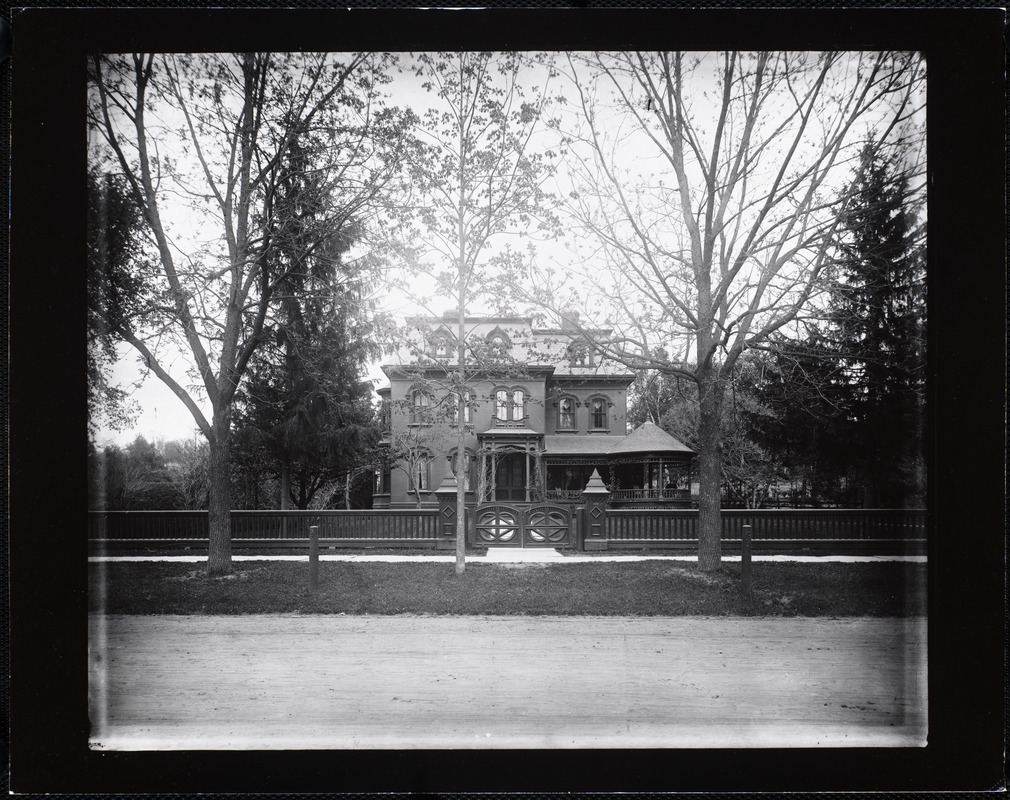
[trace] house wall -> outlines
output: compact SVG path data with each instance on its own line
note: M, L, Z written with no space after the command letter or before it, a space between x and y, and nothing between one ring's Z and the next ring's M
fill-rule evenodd
M623 437L627 432L627 387L631 379L614 378L593 380L599 367L569 367L566 344L572 334L565 331L533 331L526 319L494 319L472 323L467 319L468 336L479 338L502 332L513 342L511 357L521 364L534 351L539 362L547 361L555 365L555 377L532 377L525 379L480 380L471 384L473 395L470 428L465 437L465 446L477 455L478 435L492 428L495 411L494 393L497 388L522 388L525 393L525 427L544 435L557 432L557 407L554 400L554 390L560 388L577 399L575 435ZM437 403L442 392L435 391L435 417L431 425L411 424L410 395L414 384L422 375L417 366L404 366L401 373L392 364L387 373L390 378L391 427L395 444L427 448L431 452L428 491L422 493L423 506L437 505L434 491L448 472L447 455L457 445L457 432ZM446 359L436 358L432 335L444 328L448 332L455 330L443 321L419 321L416 341L405 342L394 362L403 365L416 364L417 354L423 353L429 364L441 363L451 372L455 354ZM389 503L392 508L410 507L416 504L407 471L395 467L391 473ZM596 394L605 395L611 405L608 410L609 431L589 433L590 415L588 401Z
M617 387L612 383L591 383L587 382L576 386L561 384L552 386L549 392L550 398L546 403L546 417L544 431L550 435L557 433L571 433L571 430L558 430L558 408L556 396L565 395L575 397L578 403L575 409L576 434L587 435L608 435L597 432L590 432L590 412L588 403L591 398L598 395L604 395L612 405L609 409L609 435L624 437L627 433L627 388Z
M411 424L411 394L414 379L392 379L391 384L392 431L397 439L415 446L428 448L433 456L429 471L429 490L435 490L448 472L447 455L457 446L457 430L446 418L439 419L440 407L434 410L434 421L429 425ZM524 412L527 417L526 426L540 433L546 432L547 408L556 411L550 404L544 402L545 379L504 379L499 381L481 380L471 384L474 400L472 404L470 428L465 435L465 446L476 455L478 446L477 432L482 433L492 427L495 410L495 392L497 388L522 389L526 396ZM390 505L395 508L416 505L416 500L406 470L395 468L390 475ZM422 505L437 505L434 493L422 491Z

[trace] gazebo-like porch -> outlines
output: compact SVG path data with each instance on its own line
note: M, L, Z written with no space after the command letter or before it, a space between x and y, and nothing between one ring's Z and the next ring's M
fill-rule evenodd
M610 503L615 506L634 507L689 507L691 503L691 490L695 452L651 422L646 422L626 437L587 437L545 436L545 500L560 502L580 502L581 493L595 468L611 492Z

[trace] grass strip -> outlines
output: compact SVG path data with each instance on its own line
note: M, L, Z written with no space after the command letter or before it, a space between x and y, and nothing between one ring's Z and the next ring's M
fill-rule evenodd
M533 563L517 564L470 563L463 576L455 576L452 563L386 563L322 562L319 566L319 588L315 594L308 592L308 562L236 562L230 577L208 578L201 563L140 562L89 563L89 610L118 614L256 614L265 613L356 614L672 616L909 616L926 614L926 564L898 562L858 563L756 563L753 568L753 600L746 603L739 591L740 564L726 564L714 573L703 573L691 562L586 563L562 565Z

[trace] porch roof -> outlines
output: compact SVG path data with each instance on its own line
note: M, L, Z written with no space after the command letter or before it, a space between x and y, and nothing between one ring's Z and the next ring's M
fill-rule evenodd
M509 436L532 437L543 437L542 433L529 428L513 428L505 427L497 428L493 427L478 433L479 437L497 436L502 437Z
M626 437L604 436L566 435L549 435L544 437L545 445L545 455L549 456L566 455L606 455L616 443L620 443Z
M697 453L650 421L646 421L616 444L608 451L608 455L613 456L634 454L657 453L655 454L672 453L692 456Z

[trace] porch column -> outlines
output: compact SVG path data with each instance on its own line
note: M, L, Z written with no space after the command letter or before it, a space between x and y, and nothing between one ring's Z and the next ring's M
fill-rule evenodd
M530 457L530 446L528 441L525 446L526 475L525 488L525 502L530 503L531 462Z
M496 443L492 441L491 446L491 475L488 500L493 501L497 500L496 493L497 471L497 464Z
M487 474L487 463L485 446L481 445L479 449L479 468L477 484L477 504L486 502Z

